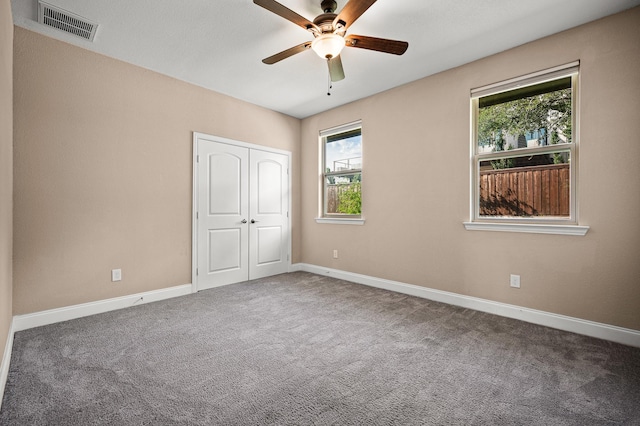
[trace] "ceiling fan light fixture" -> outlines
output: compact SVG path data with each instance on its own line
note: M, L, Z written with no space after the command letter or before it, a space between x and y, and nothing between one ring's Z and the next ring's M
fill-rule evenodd
M339 35L331 33L327 34L323 34L314 39L311 46L315 53L323 59L329 59L337 57L345 46L345 39Z

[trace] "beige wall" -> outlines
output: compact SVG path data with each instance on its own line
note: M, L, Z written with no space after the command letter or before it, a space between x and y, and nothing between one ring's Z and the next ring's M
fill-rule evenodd
M13 55L13 25L11 15L10 0L0 0L0 360L2 360L12 316L12 211L13 203L12 199L13 189L13 110L12 106L13 92L12 73Z
M640 207L640 118L640 7L597 21L303 120L302 131L302 262L324 266L640 330L640 222L637 218ZM461 223L469 219L470 89L576 60L581 60L580 93L579 201L580 223L592 227L585 237L467 231ZM363 200L364 226L316 224L318 192L318 130L362 118L364 143ZM522 289L509 288L509 273L521 274ZM332 260L332 249L339 249L340 259Z
M15 178L14 265L13 314L20 314L190 283L191 275L192 130L291 151L293 155L293 262L298 261L300 235L298 210L300 120L261 108L15 27L14 51ZM114 268L122 268L123 282L111 283L109 272Z

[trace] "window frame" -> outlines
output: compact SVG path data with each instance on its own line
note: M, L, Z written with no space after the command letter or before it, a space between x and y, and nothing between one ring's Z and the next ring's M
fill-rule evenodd
M588 227L578 225L578 205L577 201L578 185L579 115L579 61L567 64L474 89L470 91L471 127L470 175L470 222L463 222L467 230L487 230L582 235L586 234ZM541 145L536 147L520 148L512 151L478 152L478 124L480 99L486 97L561 79L571 77L572 127L571 143ZM480 216L480 163L484 161L542 154L549 154L555 152L569 152L570 187L569 218L546 216L525 217L515 216Z
M351 169L347 171L339 172L326 172L326 144L329 137L350 132L359 131L361 139L363 138L362 125L362 121L358 120L345 124L319 131L319 203L318 216L315 221L318 223L343 224L349 224L364 225L364 218L362 208L359 215L353 214L327 213L326 187L327 177L334 176L360 174L360 182L362 182L363 168L362 161L359 169ZM362 184L360 190L362 195ZM361 149L363 148L361 141Z

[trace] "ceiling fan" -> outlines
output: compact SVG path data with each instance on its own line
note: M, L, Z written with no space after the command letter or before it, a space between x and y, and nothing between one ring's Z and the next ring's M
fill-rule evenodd
M344 47L353 47L400 55L404 53L408 47L407 42L351 34L346 36L347 29L377 0L349 0L339 14L334 13L337 7L336 0L321 0L321 7L324 13L317 16L312 22L274 0L252 0L258 5L300 26L313 34L314 40L293 47L266 58L262 62L270 65L311 48L322 58L327 60L331 82L342 80L345 76L340 54Z

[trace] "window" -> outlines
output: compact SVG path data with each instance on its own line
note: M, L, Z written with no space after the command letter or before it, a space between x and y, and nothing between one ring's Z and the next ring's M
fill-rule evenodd
M320 132L322 193L321 206L321 218L328 219L337 219L335 223L346 222L353 219L361 219L362 147L361 123L357 122Z
M471 91L473 126L472 151L472 222L487 222L577 225L576 209L577 131L576 108L578 69L579 63L575 63Z

